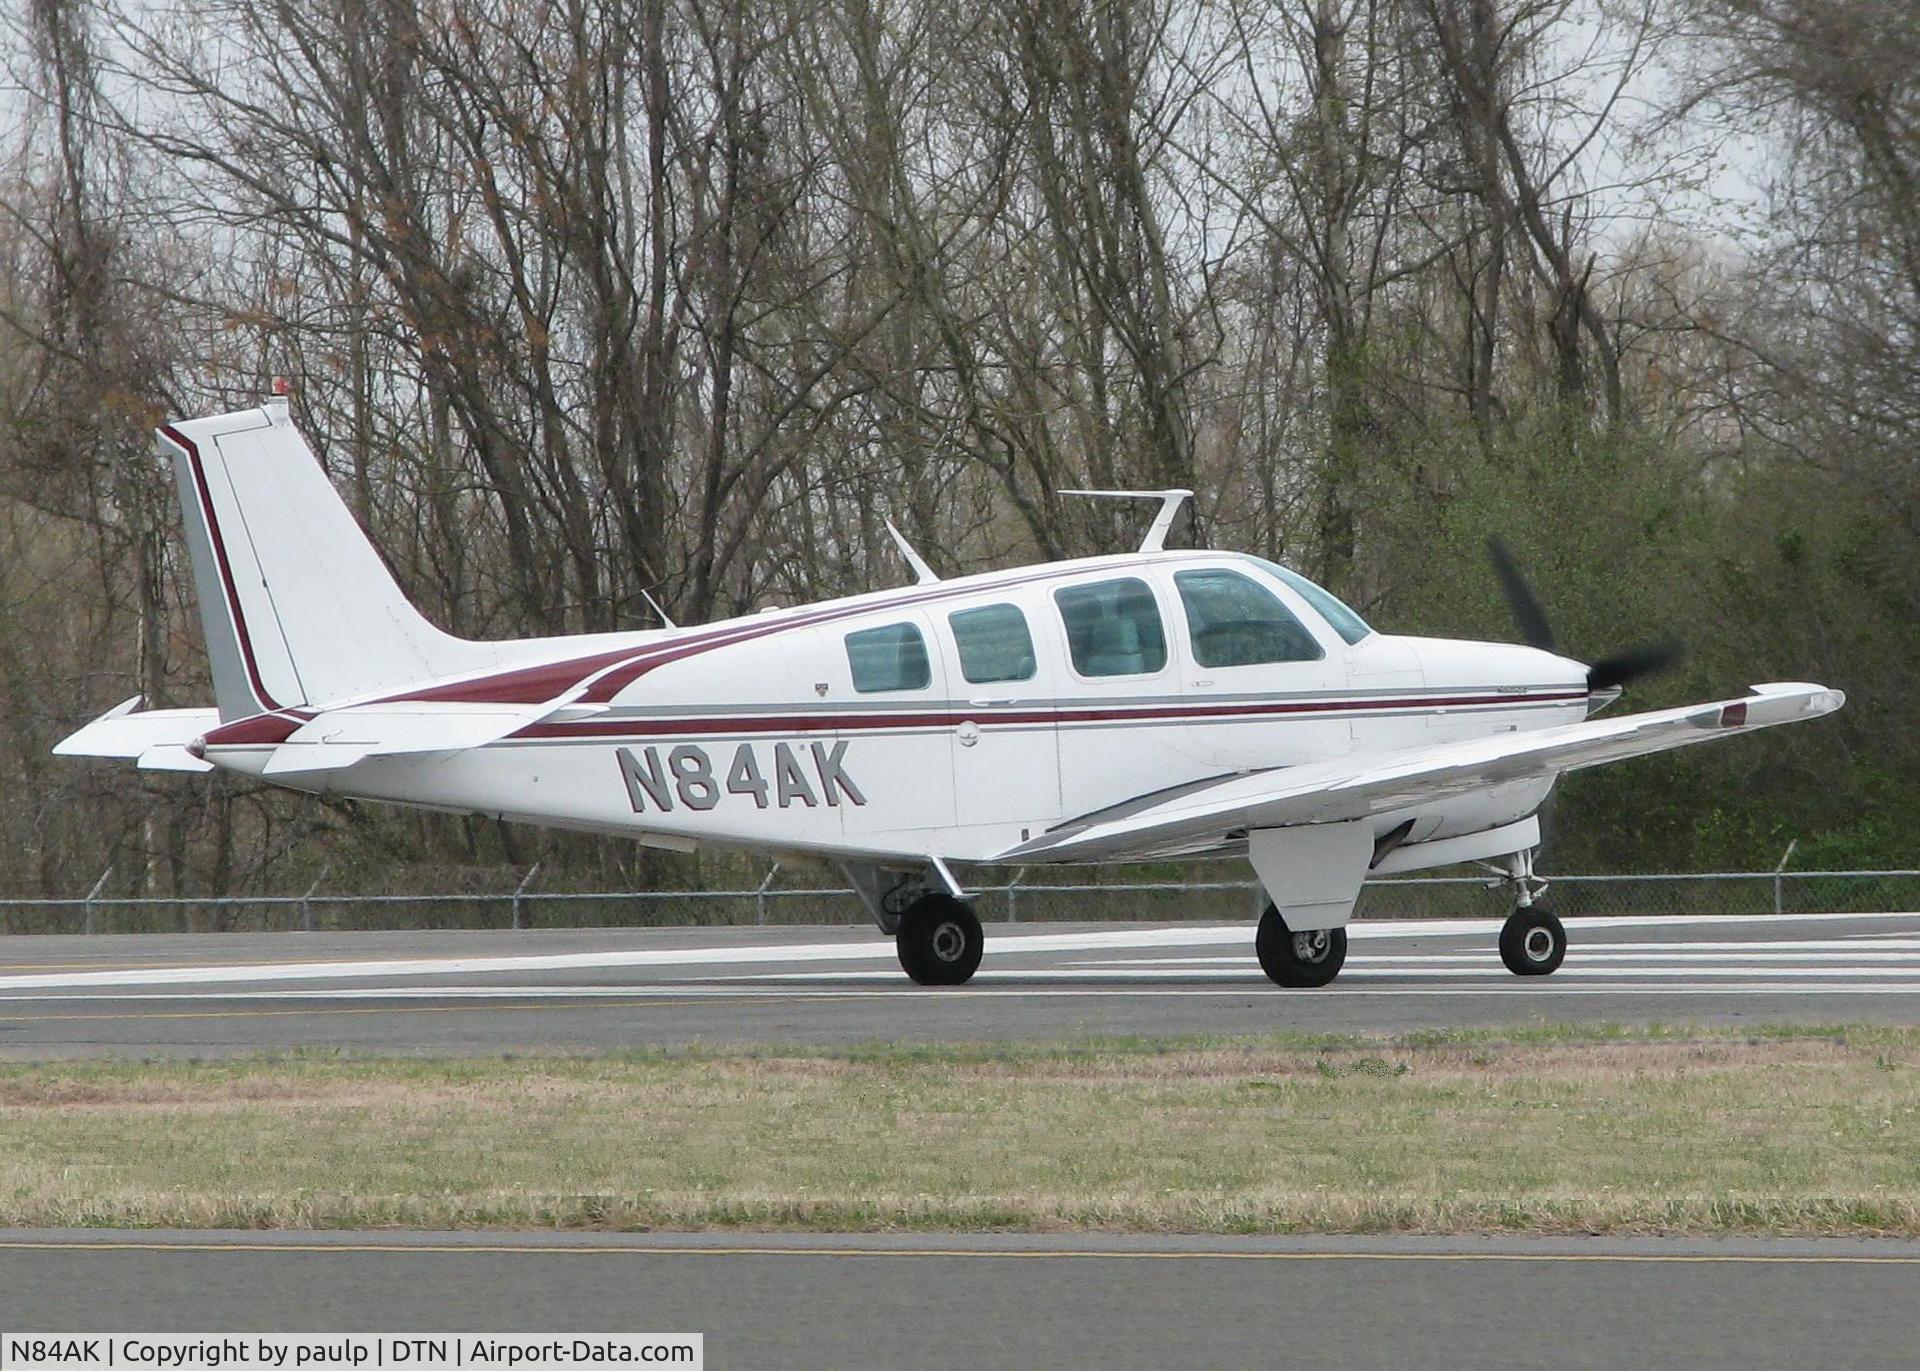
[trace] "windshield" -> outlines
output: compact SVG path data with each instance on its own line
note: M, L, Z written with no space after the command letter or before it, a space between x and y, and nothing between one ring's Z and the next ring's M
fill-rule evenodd
M1302 596L1349 645L1357 644L1374 630L1352 609L1332 594L1308 579L1282 566L1262 558L1249 555L1248 559L1260 566Z
M1174 580L1185 609L1194 661L1201 667L1216 668L1318 660L1326 655L1321 645L1269 589L1237 571L1218 569L1176 571Z

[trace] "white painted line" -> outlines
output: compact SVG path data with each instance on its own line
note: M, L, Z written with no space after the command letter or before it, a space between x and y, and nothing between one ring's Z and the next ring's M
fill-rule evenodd
M1348 985L1344 979L1336 986L1309 990L1282 990L1257 977L1235 986L998 986L973 983L961 988L935 989L914 986L903 979L886 987L712 986L649 986L423 987L269 991L155 992L124 995L55 994L0 997L0 1006L12 1003L69 1003L107 1005L195 1002L317 1003L321 1002L470 1000L475 1002L553 999L679 1000L689 998L789 1002L797 1000L844 1001L927 997L938 1003L960 1003L973 998L1091 998L1095 999L1224 998L1266 999L1275 1004L1344 996L1391 996L1420 999L1519 995L1536 997L1805 995L1892 996L1920 995L1920 983L1867 984L1767 983L1720 985L1559 984L1559 979L1524 981L1503 975L1483 986L1443 986Z
M288 963L227 964L0 976L0 990L135 985L265 983L291 981L513 973L573 969L842 961L895 961L895 946L876 932L870 942L844 941L738 946L613 950L573 953ZM1204 946L1245 943L1252 935L1246 926L1151 927L1099 933L1005 935L986 939L989 953L1038 953L1109 948Z
M1696 941L1690 940L1636 942L1610 941L1579 942L1570 936L1570 956L1592 953L1658 953L1685 950L1742 955L1782 951L1811 951L1830 950L1861 958L1877 956L1883 953L1920 952L1920 938L1889 937L1866 944L1845 939Z
M1575 916L1565 919L1569 929L1738 925L1759 928L1777 927L1784 924L1846 921L1909 920L1920 922L1920 911L1884 911L1864 913L1681 915ZM1416 936L1423 931L1445 935L1490 932L1497 933L1504 919L1498 916L1482 919L1455 920L1429 919L1359 919L1349 926L1350 936ZM1554 903L1550 897L1542 903L1550 910Z
M1578 967L1569 961L1552 978L1608 977L1618 981L1734 977L1761 978L1782 983L1783 988L1809 978L1899 980L1901 970L1875 966L1791 968L1724 966L1630 968L1618 966ZM1163 968L1158 975L1141 969L1071 968L997 969L979 971L970 983L1038 979L1062 982L1150 982L1171 973L1173 968ZM1502 978L1510 975L1495 960L1490 967L1419 967L1346 970L1339 976L1342 983L1358 978L1378 981L1487 977ZM819 980L816 974L772 972L730 976L725 979L742 983L777 984ZM1177 973L1189 980L1247 979L1247 970L1231 966L1208 965ZM828 973L834 980L856 982L898 979L898 971L847 970Z
M1596 963L1629 965L1654 964L1709 965L1752 964L1756 969L1777 965L1792 966L1823 962L1836 962L1883 967L1894 974L1920 970L1920 952L1880 953L1859 948L1796 952L1731 953L1715 951L1614 952L1609 944L1577 945L1568 955L1568 965ZM1347 969L1364 966L1433 966L1467 969L1485 966L1494 954L1491 949L1425 954L1354 954L1344 962ZM1257 957L1250 955L1140 958L1113 958L1069 962L1067 968L1189 968L1257 965ZM1683 948L1687 945L1663 944L1661 948Z
M875 934L870 942L839 941L742 946L612 949L573 953L178 966L104 971L73 971L0 975L0 990L161 985L202 985L506 974L557 970L776 963L894 961L893 945ZM1027 955L1058 952L1246 945L1253 935L1251 924L1130 927L1107 931L1065 934L998 931L987 939L986 952L996 955ZM1574 938L1581 929L1669 927L1726 924L1756 927L1767 924L1839 920L1920 919L1920 914L1891 913L1864 915L1708 916L1612 916L1571 921ZM1497 934L1502 920L1366 920L1350 926L1354 940Z

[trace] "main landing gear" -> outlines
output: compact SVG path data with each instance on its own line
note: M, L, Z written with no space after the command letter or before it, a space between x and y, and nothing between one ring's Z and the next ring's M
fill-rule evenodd
M912 980L922 985L945 986L964 984L976 971L983 955L983 932L980 922L969 903L944 893L926 893L913 900L900 914L895 939L899 964Z
M844 863L842 870L883 934L894 939L900 967L919 985L954 986L967 982L979 968L984 946L982 926L971 905L963 899L946 868L935 857L926 872L903 872L861 863Z
M1534 901L1548 887L1534 876L1532 850L1512 855L1495 885L1513 888L1515 905L1502 928L1499 940L1500 957L1509 971L1518 976L1546 976L1558 969L1565 957L1567 943L1564 925L1554 914Z
M1347 935L1344 928L1293 931L1289 929L1278 909L1269 902L1260 922L1256 938L1256 951L1262 970L1278 985L1293 988L1326 986L1337 976L1344 962L1347 950Z

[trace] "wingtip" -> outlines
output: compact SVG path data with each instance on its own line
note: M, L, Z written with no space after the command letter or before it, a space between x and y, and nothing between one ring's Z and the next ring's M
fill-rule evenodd
M1753 696L1764 698L1787 697L1799 697L1802 701L1802 713L1811 716L1818 716L1835 712L1844 706L1847 698L1844 691L1811 682L1766 682L1752 685L1749 690Z

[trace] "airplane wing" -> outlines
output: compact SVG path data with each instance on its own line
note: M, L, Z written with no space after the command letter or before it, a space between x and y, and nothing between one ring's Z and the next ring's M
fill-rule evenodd
M212 770L211 765L187 753L186 744L220 724L218 710L208 708L137 711L142 698L136 694L60 741L52 750L55 755L125 759L136 759L140 769L200 772Z
M993 862L1134 860L1216 845L1246 831L1355 820L1514 781L1538 778L1828 714L1844 704L1843 692L1808 683L1759 684L1744 698L1407 749L1359 754L1333 761L1233 775L1137 799L1074 819L992 858Z

